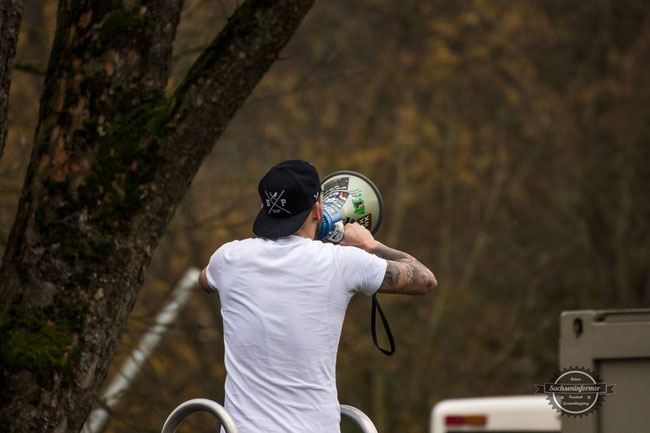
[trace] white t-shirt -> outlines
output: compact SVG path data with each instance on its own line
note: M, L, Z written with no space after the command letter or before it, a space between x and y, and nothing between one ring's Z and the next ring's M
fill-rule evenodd
M207 270L208 283L219 292L224 326L225 365L227 370L225 408L233 417L241 433L325 433L340 432L340 408L337 396L335 370L337 350L346 308L354 293L374 294L382 283L386 269L386 261L355 247L339 246L292 235L276 239L253 238L224 244L211 257Z

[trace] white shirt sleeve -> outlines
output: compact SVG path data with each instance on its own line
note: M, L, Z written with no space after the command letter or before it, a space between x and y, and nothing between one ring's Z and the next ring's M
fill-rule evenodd
M375 255L369 253L359 248L347 246L341 246L339 264L342 271L342 278L349 290L353 292L360 292L370 296L377 292L384 279L387 266L387 261Z
M222 245L211 257L209 262L206 268L206 274L208 282L213 291L217 291L219 287L218 276L221 260L222 262L224 251L224 245Z

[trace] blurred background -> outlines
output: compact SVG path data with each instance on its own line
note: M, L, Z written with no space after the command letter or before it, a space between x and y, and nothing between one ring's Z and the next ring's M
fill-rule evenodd
M374 348L370 335L370 298L355 296L346 315L337 364L340 402L360 408L371 417L380 431L426 432L430 408L443 398L534 393L534 386L557 372L558 315L564 310L649 307L650 298L650 3L642 0L534 1L318 0L288 46L236 116L203 165L157 249L109 377L114 377L188 267L204 267L213 251L226 241L252 236L251 225L259 207L257 183L270 166L288 157L313 161L322 176L344 168L370 177L383 194L385 213L378 240L412 254L434 271L440 284L435 293L422 298L379 296L397 342L397 352L389 359ZM204 397L222 402L225 375L219 298L196 291L112 414L106 432L157 432L173 408L189 398ZM11 90L8 139L0 167L0 253L10 230L28 161L37 119L39 97L54 30L57 1L26 0ZM173 90L198 54L218 33L238 3L230 0L186 0L175 44L174 69L168 88ZM215 431L215 420L196 413L178 431Z

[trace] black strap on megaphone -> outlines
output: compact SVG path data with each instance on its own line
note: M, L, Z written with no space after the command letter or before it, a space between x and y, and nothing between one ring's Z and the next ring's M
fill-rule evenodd
M371 324L371 332L373 341L376 347L383 353L388 356L391 356L395 350L395 346L393 337L389 327L388 322L380 306L376 294L372 294L372 299ZM376 312L378 312L384 327L390 346L390 350L383 349L379 346L376 333Z

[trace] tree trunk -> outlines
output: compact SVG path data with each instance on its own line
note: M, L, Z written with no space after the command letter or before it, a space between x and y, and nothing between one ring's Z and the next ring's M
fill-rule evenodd
M180 16L181 0L143 0L129 8L120 1L78 2L60 1L57 28L45 83L34 146L17 214L5 252L0 273L0 423L10 432L78 431L83 424L113 356L155 246L202 161L237 110L278 55L314 1L247 0L233 15L225 28L198 59L171 98L165 98L163 90L167 82L173 37Z
M11 77L11 73L14 60L23 8L23 0L3 0L0 4L0 158L2 157L7 135L7 121L8 105Z

